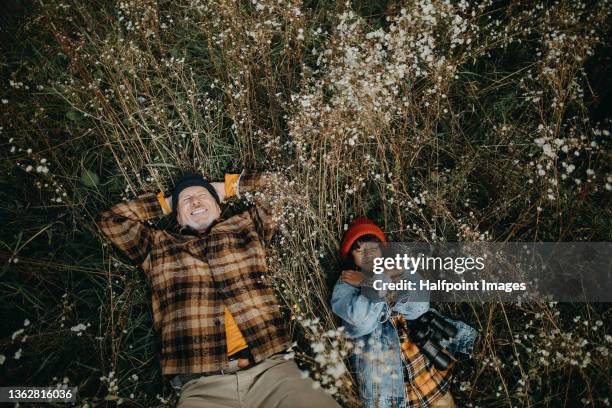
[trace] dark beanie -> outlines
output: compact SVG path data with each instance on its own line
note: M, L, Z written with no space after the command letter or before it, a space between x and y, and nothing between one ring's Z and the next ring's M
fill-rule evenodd
M216 191L212 185L199 174L193 173L184 173L181 177L176 184L173 191L172 196L172 208L173 212L176 212L180 192L185 189L189 187L196 186L200 186L206 188L214 198L219 206L221 205L219 197Z

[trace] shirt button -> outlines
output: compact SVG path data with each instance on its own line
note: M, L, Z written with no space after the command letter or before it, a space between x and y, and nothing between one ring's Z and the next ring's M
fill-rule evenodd
M220 326L221 324L220 319L216 318L214 319L214 323L216 326Z

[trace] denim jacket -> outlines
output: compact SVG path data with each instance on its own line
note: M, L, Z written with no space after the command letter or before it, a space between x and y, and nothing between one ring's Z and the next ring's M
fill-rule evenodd
M361 289L339 280L334 287L331 303L333 312L343 319L346 336L356 340L356 348L352 360L359 386L359 390L365 407L403 407L405 398L402 360L400 353L400 340L394 326L388 319L393 312L401 313L407 320L414 320L429 310L440 314L431 308L428 301L396 303L392 308L385 302L376 302L361 294ZM460 321L450 319L441 315L447 321L457 328L457 335L448 341L441 343L449 352L471 354L474 342L478 333L474 328Z

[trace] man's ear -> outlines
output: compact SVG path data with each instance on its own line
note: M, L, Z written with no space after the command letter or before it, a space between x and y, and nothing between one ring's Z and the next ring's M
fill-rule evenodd
M181 222L181 218L178 207L177 206L176 213L176 220L179 225L183 226L183 224Z
M219 216L218 215L217 219L221 217L222 213L223 210L221 205L217 203L214 204L216 204L218 208L218 212Z

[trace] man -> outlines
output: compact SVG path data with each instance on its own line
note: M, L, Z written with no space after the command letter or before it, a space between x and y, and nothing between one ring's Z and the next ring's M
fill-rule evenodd
M314 390L311 379L302 379L297 365L285 352L289 345L288 335L266 266L264 244L271 240L283 200L259 196L248 210L225 220L220 219L222 201L235 195L256 193L256 189L275 187L276 177L243 171L241 175L227 174L223 183L210 183L197 174L188 174L177 183L171 197L165 197L162 192L145 194L136 199L118 204L101 214L98 224L110 241L133 261L140 264L151 283L154 325L161 334L161 358L162 374L170 377L174 387L180 390L179 407L338 407L337 403L321 389ZM179 234L153 228L146 222L173 212L182 229Z

